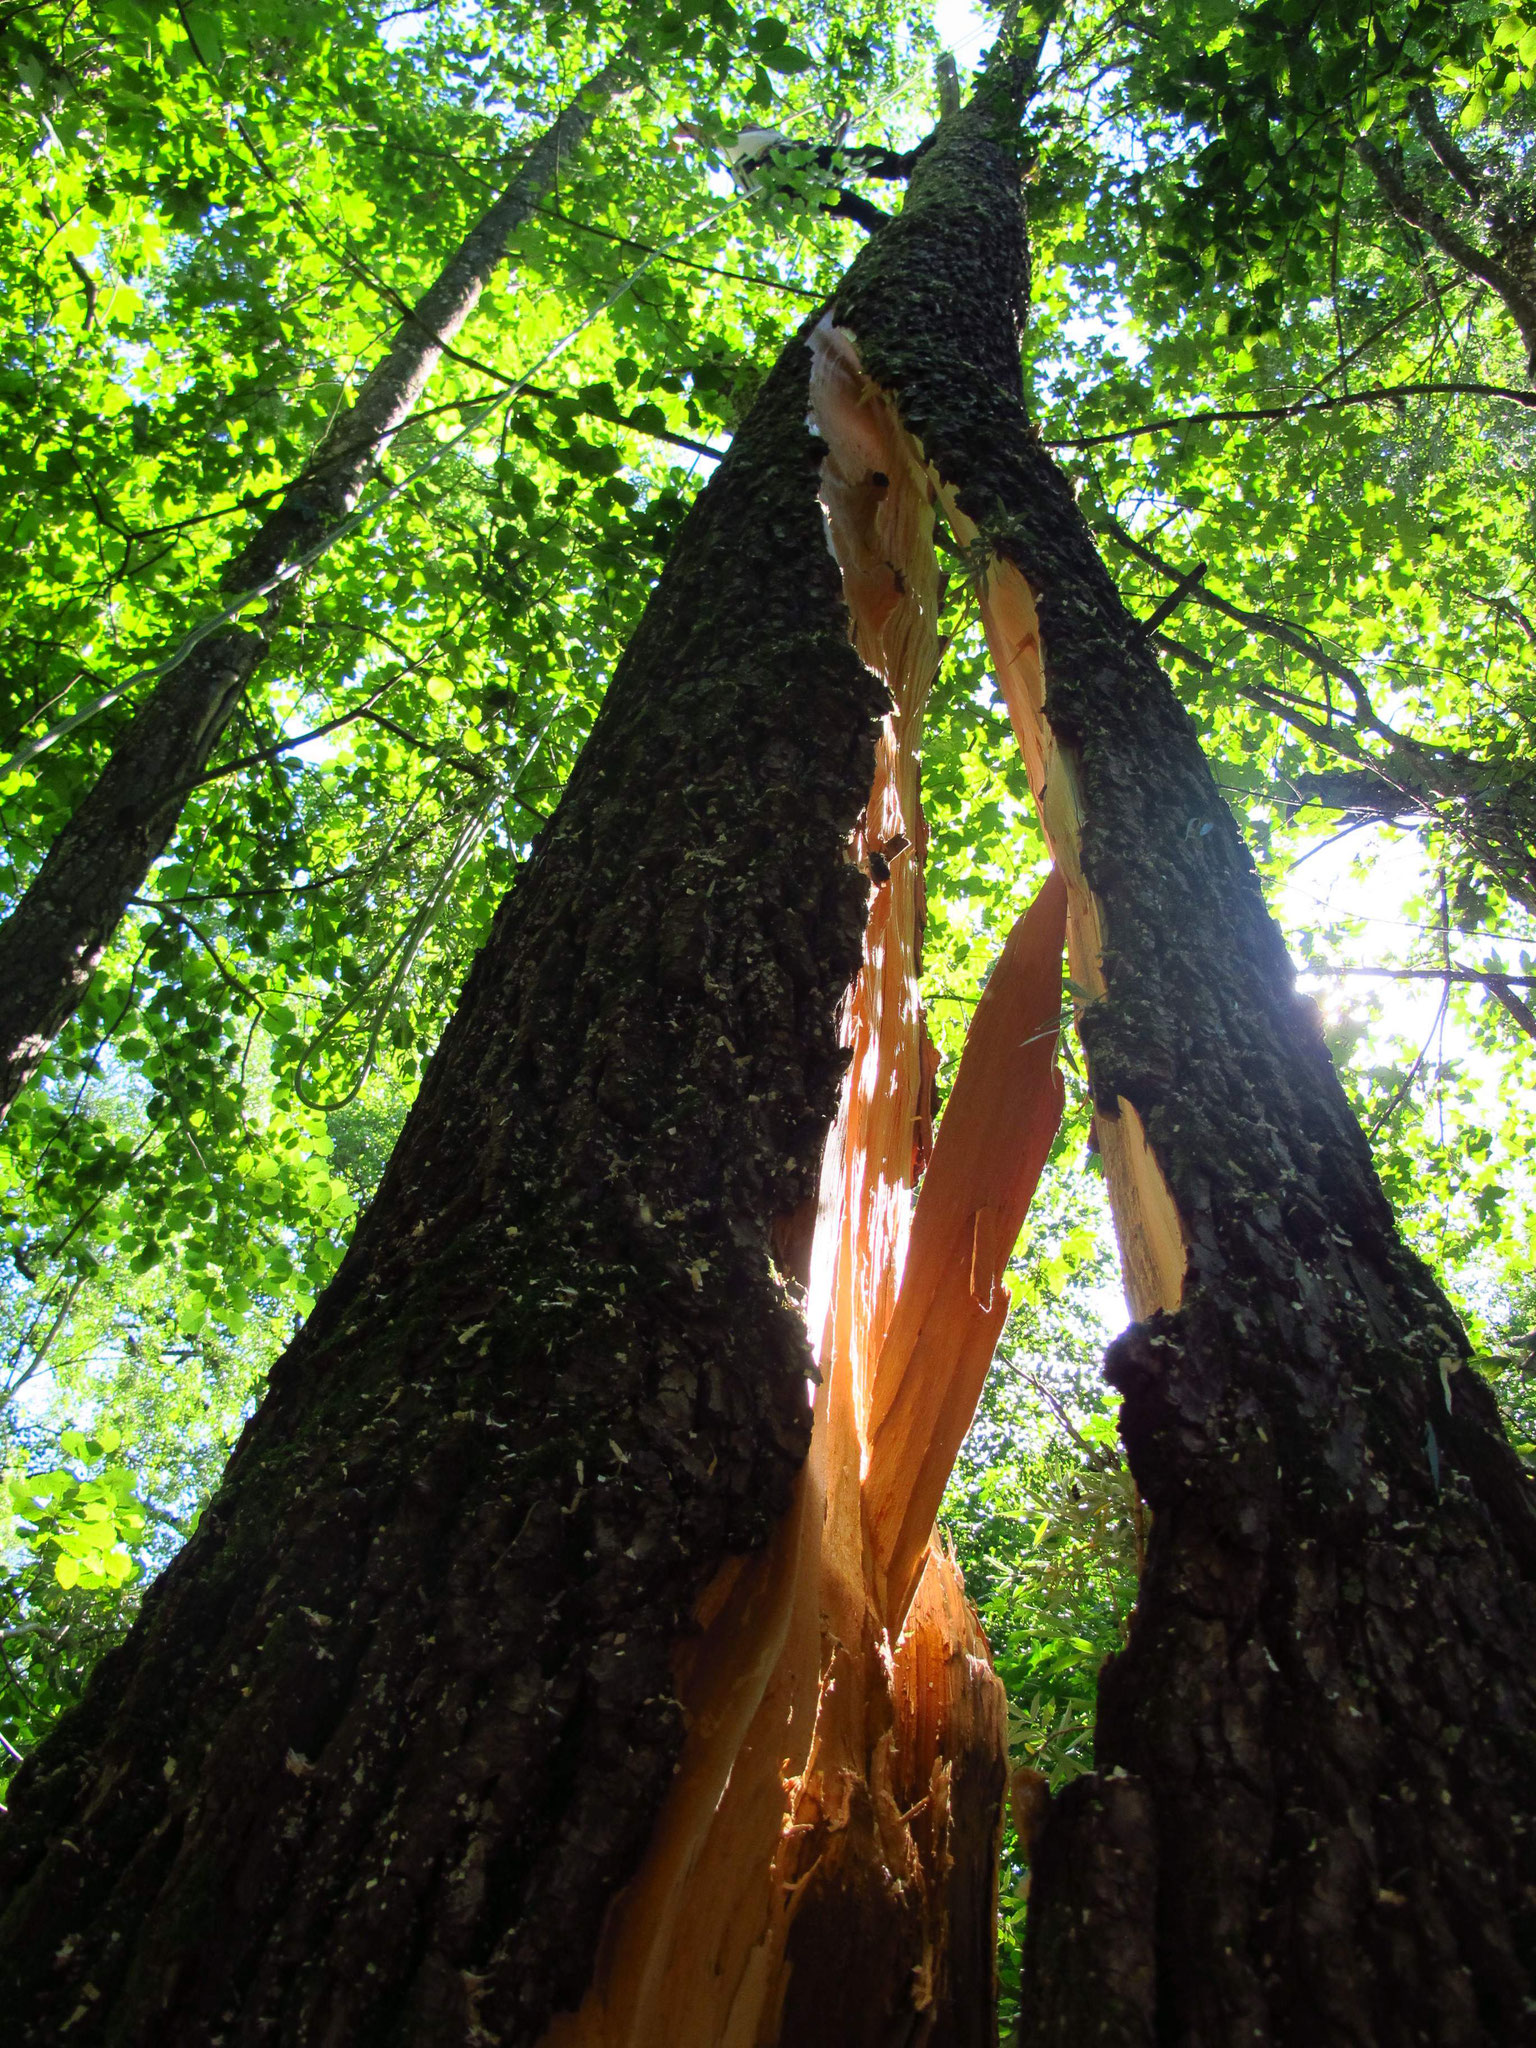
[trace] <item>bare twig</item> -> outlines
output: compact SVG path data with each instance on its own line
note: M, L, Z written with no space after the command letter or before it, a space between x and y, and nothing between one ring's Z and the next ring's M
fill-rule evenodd
M1526 409L1536 409L1536 392L1519 388L1463 381L1427 381L1375 387L1325 398L1310 398L1264 407L1217 409L1187 414L1162 416L1127 427L1092 435L1051 440L1046 445L1054 448L1087 449L1183 428L1230 423L1287 421L1361 405L1402 401L1414 396L1479 396L1505 400Z

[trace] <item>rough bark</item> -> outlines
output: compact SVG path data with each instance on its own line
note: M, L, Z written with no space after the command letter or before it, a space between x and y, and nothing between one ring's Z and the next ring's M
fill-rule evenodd
M298 579L294 569L344 522L507 250L508 239L531 215L564 158L579 144L628 73L618 59L593 77L530 150L515 179L478 221L400 327L349 409L335 420L293 486L226 565L202 608L215 617L249 598L261 608L203 635L167 668L116 738L103 771L59 833L27 891L0 927L0 1119L4 1116L77 1006L129 902L171 840L184 805L271 644Z
M543 847L502 912L356 1246L250 1428L211 1513L79 1710L19 1777L0 1869L15 1891L1 1930L17 2039L149 2044L526 2041L585 1984L604 1904L639 1856L681 1746L668 1654L705 1579L782 1511L805 1439L804 1338L768 1262L771 1224L807 1198L839 1066L831 1015L856 959L865 892L841 855L869 781L875 691L850 649L816 508L803 362L788 354L691 519ZM1104 1676L1096 1776L1064 1799L1039 1841L1024 2029L1027 2042L1510 2043L1531 2034L1536 1511L1444 1298L1397 1237L1362 1140L1193 734L1022 409L1017 348L1025 279L1015 104L998 78L922 160L903 216L862 255L834 309L995 563L1034 590L1051 688L1045 712L1082 797L1082 860L1104 930L1103 995L1082 1018L1099 1119L1144 1127L1190 1254L1181 1302L1135 1326L1112 1352L1132 1464L1156 1514L1132 1642Z
M1133 1327L1109 1354L1133 1470L1154 1511L1148 1562L1129 1646L1103 1674L1096 1776L1047 1821L1033 1898L1022 2040L1045 2043L1499 2044L1532 2039L1536 1975L1536 1506L1444 1295L1401 1239L1241 841L1183 712L1100 562L1070 488L1041 446L1021 401L1016 329L1024 287L1019 176L1005 107L951 126L917 172L902 221L867 252L833 309L996 562L1025 576L1038 604L1050 727L1081 793L1083 867L1099 908L1106 992L1080 1020L1101 1125L1133 1108L1160 1167L1188 1249L1182 1299ZM882 287L882 275L929 279L921 304Z
M686 525L558 810L475 966L377 1197L335 1282L285 1358L192 1542L151 1592L133 1635L14 1783L0 1866L10 1901L0 1928L10 2038L34 2048L60 2039L177 2048L240 2044L529 2042L586 1987L604 1906L639 1858L684 1739L669 1658L702 1588L729 1555L759 1546L786 1505L810 1428L810 1350L770 1258L771 1226L810 1198L842 1066L834 1015L856 965L868 884L844 857L870 778L880 691L853 651L816 494L819 448L806 430L809 351L788 352Z
M799 1274L819 1373L810 1450L791 1510L750 1569L731 1564L700 1601L701 1639L681 1647L677 1672L689 1738L637 1874L609 1908L590 1989L576 2015L555 2022L542 2048L751 2048L996 2042L996 1853L1006 1768L1006 1700L952 1558L931 1542L935 1514L1009 1307L1002 1275L1061 1117L1062 1085L1055 1063L1067 892L1054 875L1011 935L976 1011L937 1138L931 1128L935 1054L925 1035L918 984L926 840L918 782L923 710L941 655L933 493L925 464L842 336L821 321L812 332L811 416L826 449L820 491L859 657L890 689L870 787L847 852L870 882L861 967L841 1011L840 1036L850 1055Z

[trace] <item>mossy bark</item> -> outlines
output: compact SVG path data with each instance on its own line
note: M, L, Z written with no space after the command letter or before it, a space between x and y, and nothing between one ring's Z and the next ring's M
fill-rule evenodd
M786 1502L810 1432L809 1347L769 1256L772 1225L810 1199L842 1067L834 1015L857 964L867 886L845 855L869 783L881 691L855 655L817 500L818 446L806 429L809 349L791 348L684 529L552 824L494 924L371 1209L337 1277L285 1358L195 1536L150 1594L130 1639L15 1781L0 1861L9 1903L0 1929L8 2039L194 2048L232 2044L529 2042L586 1987L604 1906L638 1861L682 1744L669 1654L724 1557L760 1545Z
M1025 288L1020 190L1005 93L950 127L917 171L905 215L849 277L834 312L994 555L1025 575L1038 599L1050 726L1077 766L1083 812L1083 863L1103 920L1107 993L1081 1020L1099 1115L1133 1104L1173 1198L1189 1253L1181 1305L1130 1329L1108 1354L1133 1470L1155 1513L1131 1641L1101 1680L1095 1779L1075 1788L1045 1825L1032 1900L1021 2038L1031 2048L1082 2043L1506 2044L1536 2035L1536 1504L1443 1292L1403 1243L1247 855L1184 714L1102 566L1069 486L1042 449L1021 400L1016 326Z

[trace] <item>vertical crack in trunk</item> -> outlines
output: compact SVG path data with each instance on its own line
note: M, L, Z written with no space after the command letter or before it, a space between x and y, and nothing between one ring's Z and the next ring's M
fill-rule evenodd
M1045 680L1036 607L1028 582L1011 562L994 556L978 579L978 595L991 656L1013 729L1025 759L1042 825L1068 892L1067 942L1076 1011L1105 997L1102 917L1082 868L1083 803L1076 759L1056 737L1045 715ZM1137 1319L1178 1308L1183 1290L1185 1247L1177 1210L1134 1107L1120 1096L1115 1114L1099 1114L1096 1124L1129 1304ZM946 511L961 545L975 546L979 531L945 489Z
M994 1896L1007 1749L1003 1693L952 1556L933 1541L934 1517L1009 1308L1003 1274L1060 1120L1063 1089L1054 1062L1069 891L1056 873L1012 934L979 1006L936 1144L927 1114L935 1063L918 996L926 839L917 779L923 712L940 657L933 479L886 397L865 378L850 339L825 321L813 334L812 417L827 447L821 494L860 657L890 688L869 797L848 852L871 880L862 965L843 1009L848 1070L826 1150L808 1263L807 1323L820 1368L811 1451L792 1506L763 1555L728 1563L700 1603L700 1634L678 1648L676 1677L691 1727L682 1763L642 1868L610 1912L594 1982L580 2013L554 2022L545 2048L761 2048L764 2043L986 2043L995 2039Z
M1051 462L1023 405L1018 344L1028 279L1015 110L989 83L921 161L899 222L864 251L837 294L833 315L949 487L958 535L974 544L994 646L1025 740L1038 733L1035 784L1070 894L1076 845L1099 912L1097 948L1079 912L1072 967L1101 1136L1131 1155L1109 1165L1133 1298L1145 1314L1107 1354L1132 1471L1156 1514L1130 1640L1100 1675L1094 1773L1071 1786L1045 1822L1034 1864L1020 2038L1032 2048L1148 2043L1477 2044L1534 2039L1536 1816L1531 1704L1536 1695L1536 1495L1506 1442L1451 1306L1397 1232L1363 1139L1193 729L1104 569L1068 482ZM1130 1104L1156 1160L1144 1171Z

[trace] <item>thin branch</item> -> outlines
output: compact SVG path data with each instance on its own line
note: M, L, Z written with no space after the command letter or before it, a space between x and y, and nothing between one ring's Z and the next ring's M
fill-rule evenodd
M1252 631L1259 632L1291 648L1324 673L1343 683L1354 698L1356 722L1392 744L1403 745L1402 739L1376 715L1364 682L1357 672L1329 652L1301 630L1272 615L1251 611L1220 597L1203 582L1188 588L1188 601L1213 610ZM1186 574L1129 531L1104 505L1101 513L1111 538L1175 584L1183 583Z
M770 277L738 272L676 256L668 256L669 265L781 291L819 304L827 295ZM651 246L587 222L577 220L549 206L539 206L536 211L570 228L604 239L622 247L651 256L661 253Z
M248 767L258 765L317 740L367 715L377 703L403 680L405 676L397 676L381 688L363 705L328 721L311 731L239 757L232 761L207 771L189 786L195 788L239 772Z
M1405 222L1423 231L1465 274L1478 278L1498 294L1520 333L1529 360L1536 365L1536 303L1509 266L1473 243L1425 197L1409 185L1398 165L1364 135L1353 143L1356 153L1371 172L1391 209Z
M1460 381L1433 381L1374 387L1327 398L1311 398L1268 407L1217 409L1189 414L1163 416L1131 426L1094 435L1051 440L1045 444L1051 448L1086 449L1183 428L1252 421L1281 422L1365 404L1397 402L1416 396L1475 396L1499 398L1536 411L1536 392L1506 386Z
M127 900L131 906L150 910L183 926L208 955L222 980L245 1000L252 1003L260 1002L261 993L236 975L223 959L212 939L174 903L168 900L132 896Z
M1416 1080L1443 1019L1449 1000L1449 984L1443 990L1439 1006L1429 1032L1413 1064L1387 1104L1374 1117L1365 1134L1368 1143L1374 1140L1377 1133L1402 1105Z
M617 424L632 432L674 445L714 461L722 459L722 451L702 442L668 429L639 425L633 419L617 415L612 416L581 408L582 416L598 419L608 424ZM576 393L563 393L544 387L524 385L520 395L548 402L563 404L579 400Z
M1155 636L1158 630L1203 579L1207 572L1208 564L1202 561L1184 575L1172 591L1163 598L1143 623L1143 630L1150 636Z
M1515 994L1511 984L1518 979L1529 985L1531 978L1488 974L1481 977L1484 985L1527 1036L1536 1042L1536 1013L1526 1001Z
M66 250L66 260L82 284L86 300L86 311L82 326L82 334L94 324L97 307L97 283L92 274L74 253ZM64 226L47 200L43 198L40 202L40 211L54 226L56 232L62 232Z
M1309 848L1289 864L1285 872L1290 874L1310 859L1357 832L1380 822L1375 816L1357 819Z
M1536 975L1512 975L1454 965L1450 966L1392 968L1376 966L1359 966L1307 961L1299 969L1301 973L1329 977L1382 978L1401 980L1428 980L1487 985L1497 981L1507 985L1536 986Z
M436 758L483 783L494 783L494 777L489 770L445 747L437 746L413 733L384 714L365 708L355 715L387 730L414 750L431 758Z

